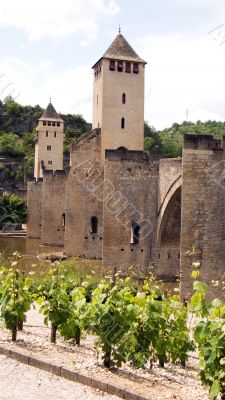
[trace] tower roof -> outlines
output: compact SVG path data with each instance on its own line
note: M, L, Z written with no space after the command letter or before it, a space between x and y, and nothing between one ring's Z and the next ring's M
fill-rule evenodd
M59 120L63 121L62 120L56 111L54 107L51 102L51 100L48 105L41 118L42 119L50 119L48 118Z
M119 33L111 44L103 55L102 58L124 60L136 62L146 63L143 59L139 57L139 56L134 50L121 33Z

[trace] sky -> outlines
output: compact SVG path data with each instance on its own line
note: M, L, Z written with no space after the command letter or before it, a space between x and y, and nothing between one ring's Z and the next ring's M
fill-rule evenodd
M63 113L82 114L87 121L92 122L92 100L93 74L91 67L103 54L118 33L118 26L121 25L122 33L138 54L147 61L145 87L145 119L159 130L170 126L175 122L180 123L185 120L195 121L200 120L225 120L225 0L67 0L1 0L0 5L0 101L10 94L18 102L24 105L39 105L45 108L49 101L50 95L56 110Z

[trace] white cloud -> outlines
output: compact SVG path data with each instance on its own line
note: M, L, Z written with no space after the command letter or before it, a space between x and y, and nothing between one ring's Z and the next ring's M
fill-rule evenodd
M54 105L56 100L58 111L65 113L77 113L81 114L85 116L90 123L92 119L92 96L93 78L93 74L89 67L81 65L73 69L68 70L59 76L57 74L53 76L45 82L45 89L43 86L43 90L49 90L52 95Z
M225 102L225 76L224 72L225 66L225 42L223 47L206 33L205 36L193 39L185 39L176 36L166 37L157 37L151 36L143 38L139 43L139 52L148 62L146 69L146 92L145 115L147 120L158 128L163 128L169 126L174 122L180 122L186 119L186 110L189 109L189 119L194 121L199 120L218 119L225 120L225 110L222 106Z
M65 37L75 33L86 35L85 41L93 39L97 33L98 29L98 25L102 17L108 16L112 16L118 13L119 7L116 0L66 0L65 4L60 0L19 0L1 0L0 27L14 27L24 29L29 35L30 39L35 40L42 39L46 37Z
M32 78L32 70L30 65L22 60L15 57L9 57L1 59L0 60L0 100L4 100L5 97L10 96L19 101L21 97L21 91L24 90L28 83Z
M12 95L20 104L32 104L30 105L40 104L43 108L46 107L50 96L55 107L59 112L66 113L82 114L90 123L92 119L92 98L93 74L91 70L88 66L84 65L77 66L73 68L60 73L54 69L54 67L49 60L43 60L41 64L32 65L24 62L17 58L8 58L0 59L0 100L4 100L5 96Z
M148 63L146 67L146 85L145 118L158 129L170 126L174 122L181 122L186 119L186 109L189 113L189 120L195 121L199 119L203 121L208 119L225 120L225 73L225 42L223 45L206 32L204 36L193 39L176 36L161 37L147 36L134 44L134 48ZM92 89L93 85L91 69L83 61L82 65L74 63L74 68L56 69L52 61L44 58L41 63L28 63L16 57L6 58L0 58L0 99L6 97L14 89L15 94L20 93L17 100L23 104L39 104L44 107L46 106L50 95L57 110L66 113L81 113L90 123L92 119Z

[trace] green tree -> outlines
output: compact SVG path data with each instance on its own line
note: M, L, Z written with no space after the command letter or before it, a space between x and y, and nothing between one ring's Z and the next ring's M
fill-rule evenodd
M19 158L24 157L25 154L22 145L22 141L20 140L18 135L11 133L5 133L0 136L0 154L3 155L7 157L12 157Z
M83 133L81 129L71 128L67 128L65 133L64 150L64 154L68 155L70 151L70 145L75 141L80 138Z
M27 218L27 207L25 201L23 200L18 196L17 195L5 192L1 197L0 195L0 217L1 223L5 223L11 220L12 220L19 223L25 223Z
M144 151L149 154L153 153L154 152L162 152L162 141L160 136L154 127L149 125L149 123L145 121L144 126L144 135L145 139L144 144Z
M162 140L163 142L163 157L168 158L174 158L182 155L182 148L181 144L169 138L166 138Z

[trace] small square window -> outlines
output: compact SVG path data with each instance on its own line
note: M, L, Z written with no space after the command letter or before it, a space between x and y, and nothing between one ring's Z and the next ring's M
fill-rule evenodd
M48 126L51 126L51 121L48 121Z
M55 126L56 124L57 123L53 121L52 124L52 126Z
M56 137L56 130L54 133L54 137Z
M51 150L51 145L48 145L47 148L47 150Z
M46 121L43 121L43 125L46 126Z
M139 73L139 67L138 63L134 63L133 66L133 73Z
M57 126L60 127L60 122L57 122Z
M115 61L114 60L110 60L109 68L111 71L115 71Z
M48 131L46 131L46 137L48 137Z
M123 72L123 61L118 61L118 63L117 68L118 72Z
M48 165L52 165L52 161L50 159L48 162Z
M131 63L130 62L126 62L125 72L126 71L128 73L132 72L131 71Z

